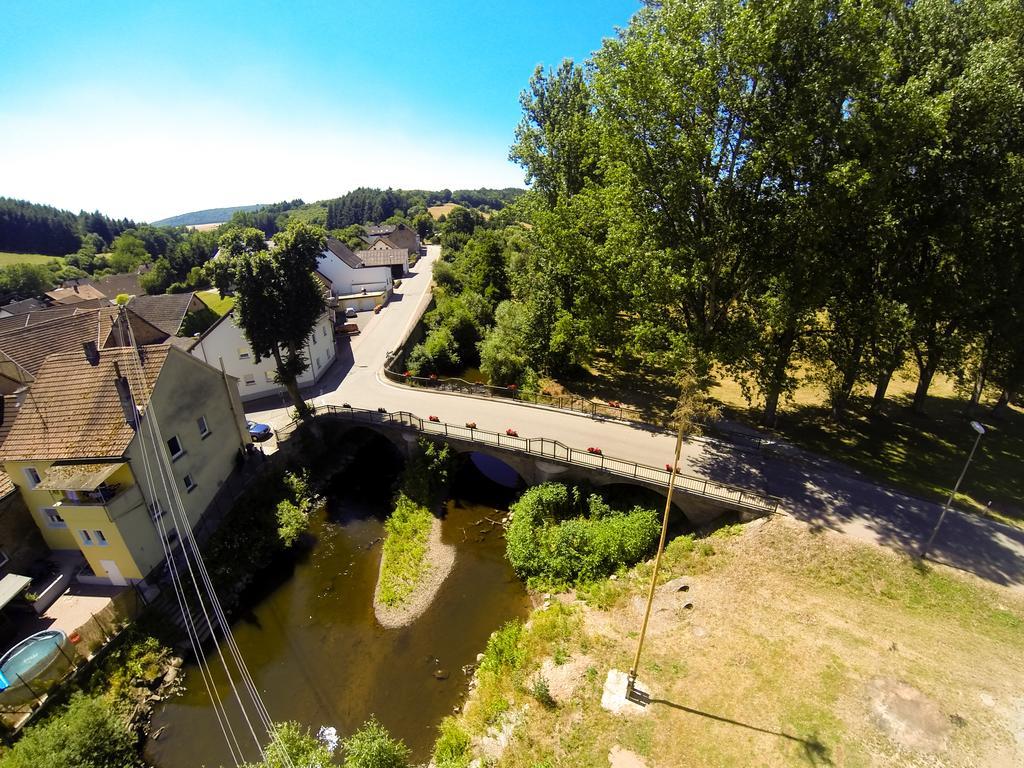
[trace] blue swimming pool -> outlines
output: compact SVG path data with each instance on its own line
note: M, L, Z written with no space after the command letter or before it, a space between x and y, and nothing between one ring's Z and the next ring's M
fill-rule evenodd
M65 633L59 630L47 630L33 634L21 641L0 658L0 703L12 704L28 701L42 693L59 680L71 665L72 652L67 652L68 641Z

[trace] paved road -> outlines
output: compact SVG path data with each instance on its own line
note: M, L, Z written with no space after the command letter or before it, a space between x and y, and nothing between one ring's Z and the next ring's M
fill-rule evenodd
M409 411L425 419L430 414L452 423L475 421L480 429L498 431L514 427L522 437L550 437L576 448L600 446L605 454L655 466L671 462L674 440L670 434L632 424L596 419L566 411L405 387L385 380L380 372L389 349L398 347L430 301L430 269L439 255L439 246L428 246L428 251L379 315L368 314L361 334L341 343L337 362L320 383L303 394L318 404L348 404L361 408ZM712 442L692 441L684 445L683 472L781 497L784 511L819 527L831 529L908 552L914 551L939 515L939 506L880 486L853 471L841 472L803 462L763 455ZM932 558L1024 593L1024 531L954 510L947 517L933 549ZM249 416L278 428L288 422L287 407L255 407Z

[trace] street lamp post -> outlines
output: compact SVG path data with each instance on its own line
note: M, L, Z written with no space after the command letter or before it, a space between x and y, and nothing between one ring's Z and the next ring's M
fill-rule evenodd
M933 543L956 494L966 474L969 465L975 453L981 438L986 431L983 425L976 421L970 421L971 426L977 434L974 443L957 481L949 497L941 510L940 515L927 541L922 547L920 551L919 557L923 559L927 554Z

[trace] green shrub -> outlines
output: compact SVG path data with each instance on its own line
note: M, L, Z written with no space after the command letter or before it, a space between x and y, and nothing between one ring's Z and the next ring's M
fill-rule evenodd
M491 634L488 639L480 669L493 672L512 671L518 669L524 658L524 649L522 645L523 626L520 621L513 619Z
M582 504L578 490L553 482L528 489L512 508L512 520L506 532L506 554L516 572L535 586L546 585L558 586L585 583L607 576L621 568L633 565L648 554L658 538L660 527L657 512L637 507L627 513L613 510L598 496L592 495Z
M276 506L276 517L278 525L278 536L285 547L291 547L299 537L307 529L309 514L307 510L295 504L288 499L283 499Z
M295 722L289 721L275 725L271 742L265 750L265 760L259 763L245 764L241 768L327 768L332 764L331 753L325 745L306 729Z
M27 728L22 737L7 754L0 758L0 768L130 768L139 764L136 746L138 738L128 727L123 716L104 700L76 694L63 712L52 717L43 724Z
M362 727L342 742L342 750L344 754L344 768L407 768L410 751L401 740L392 739L385 727L372 717Z
M421 437L418 441L418 449L406 465L400 483L401 492L416 503L426 507L431 507L439 502L447 492L449 477L453 461L453 456L448 445L444 443L438 443Z
M466 768L470 760L469 752L470 737L454 717L445 717L439 726L439 736L435 743L433 753L433 761L437 768Z
M550 692L549 682L538 672L531 680L529 692L545 709L555 709L556 703Z

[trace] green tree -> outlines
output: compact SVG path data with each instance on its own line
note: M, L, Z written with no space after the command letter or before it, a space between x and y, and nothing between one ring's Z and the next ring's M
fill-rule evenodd
M296 222L275 236L274 248L268 252L262 231L252 228L230 230L221 237L221 254L225 264L216 268L216 283L222 294L233 288L236 296L235 310L239 324L244 330L258 361L264 357L274 357L277 381L286 386L301 419L308 419L312 415L298 388L297 379L309 366L302 349L324 309L324 299L320 285L313 276L317 260L325 247L325 234L322 228Z
M156 295L165 293L170 285L174 280L174 275L169 261L165 258L161 257L155 261L149 271L142 275L140 279L140 285L147 294L152 295Z
M73 766L84 768L131 768L140 764L136 746L138 737L127 726L124 715L102 699L76 694L64 710L40 725L29 727L13 748L0 759L1 768L66 768Z
M372 716L363 726L342 742L342 748L344 756L343 768L408 768L410 751L401 740L394 740L383 725Z
M515 132L516 142L510 150L509 158L525 168L528 182L544 196L549 207L567 201L580 192L589 180L597 179L599 153L589 89L582 69L570 59L565 59L554 72L538 66L530 80L529 88L520 95L520 102L524 114Z
M333 763L330 750L312 734L295 721L288 721L275 725L271 740L264 751L266 756L262 762L245 764L241 768L329 768Z
M135 271L138 267L150 261L150 255L143 240L136 235L126 232L115 238L112 244L109 259L109 267L117 273L126 273Z

